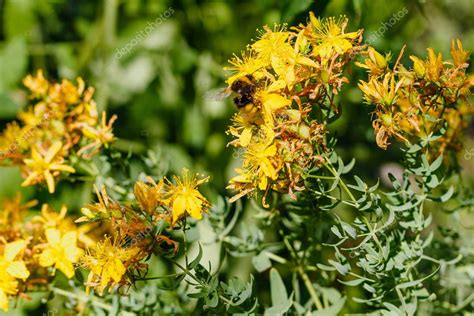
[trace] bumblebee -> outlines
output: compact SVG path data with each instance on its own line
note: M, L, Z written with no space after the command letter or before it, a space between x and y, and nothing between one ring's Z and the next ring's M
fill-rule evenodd
M233 100L235 105L238 109L248 113L254 113L257 109L255 97L256 87L256 81L254 77L249 74L238 79L233 82L230 87L231 91L238 94Z

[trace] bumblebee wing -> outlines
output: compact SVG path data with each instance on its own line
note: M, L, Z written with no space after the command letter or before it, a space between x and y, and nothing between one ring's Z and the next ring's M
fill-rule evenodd
M204 98L207 100L218 101L228 97L231 93L232 91L228 88L218 88L220 89L216 89L208 91L205 93Z

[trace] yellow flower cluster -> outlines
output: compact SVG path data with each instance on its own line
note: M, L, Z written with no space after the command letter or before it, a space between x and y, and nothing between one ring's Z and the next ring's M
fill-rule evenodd
M130 204L120 204L108 196L105 190L97 191L98 202L87 206L82 209L83 216L75 222L107 222L110 226L111 235L88 250L82 261L82 266L90 271L86 286L96 288L101 294L107 286L111 289L116 286L130 284L135 278L139 278L146 269L146 265L141 261L154 253L159 253L163 251L163 245L173 247L175 253L177 249L177 243L166 236L166 231L157 232L155 228L159 222L166 223L168 227L172 227L180 220L185 219L188 215L198 220L202 218L202 213L207 211L211 204L206 199L198 190L198 186L208 181L208 178L198 178L190 173L188 169L183 169L182 177L174 176L172 182L165 178L157 183L148 176L145 182L141 181L135 182L134 191L136 205Z
M196 178L185 168L181 177L175 176L171 182L165 178L156 183L149 177L146 182L138 181L134 189L136 203L118 203L108 196L104 188L96 194L99 202L85 206L82 211L85 215L75 221L66 216L67 210L64 205L58 213L53 211L45 203L41 209L41 215L30 217L28 213L38 202L34 200L23 204L20 193L14 199L5 201L0 209L0 309L7 311L10 298L27 297L27 292L50 284L57 269L69 279L73 278L78 268L83 268L90 271L86 282L87 289L94 288L101 295L106 288L113 289L119 286L132 284L136 279L143 277L147 270L146 260L153 254L161 254L171 247L173 256L177 252L178 243L166 236L175 225L189 215L196 219L202 219L202 213L207 211L211 204L198 190L198 186L208 181L208 178ZM75 224L89 222L79 226ZM160 228L160 222L166 224Z
M67 209L63 207L59 213L51 211L47 204L43 204L41 214L32 218L27 216L28 210L36 205L38 201L32 201L22 204L19 193L15 199L5 201L0 211L0 309L7 312L10 297L26 296L25 292L32 288L46 284L50 281L56 270L61 271L67 278L71 278L75 275L74 264L78 263L84 247L90 240L84 234L88 227L77 228L71 219L66 216Z
M27 186L45 182L50 193L55 192L55 183L62 173L74 173L75 169L69 165L68 159L70 155L76 155L85 159L89 159L103 146L107 146L115 139L112 130L112 125L116 118L114 115L107 123L103 112L100 123L95 102L92 98L94 91L92 87L86 88L84 82L81 78L77 78L77 86L65 79L60 83L52 83L45 79L40 69L35 76L28 75L23 82L30 92L30 103L26 111L20 112L18 116L19 122L15 121L8 124L6 128L0 136L0 163L10 163L20 166L25 179L22 185Z
M304 190L303 177L307 171L321 163L321 154L325 149L326 123L331 120L330 114L339 111L334 102L334 97L348 80L343 76L344 66L362 49L361 42L362 30L355 32L345 32L348 21L344 16L338 19L330 18L320 20L310 13L308 24L288 29L277 25L274 30L265 26L259 39L247 47L246 51L230 60L232 74L228 79L228 90L236 94L234 101L239 111L234 117L228 133L235 138L229 144L237 147L242 154L242 166L236 170L237 176L231 179L228 188L238 191L232 200L261 191L265 192L262 201L265 206L265 197L270 189L288 193L295 199L294 191Z
M467 123L467 116L474 111L468 99L471 95L470 89L474 84L474 77L467 75L469 53L463 49L460 40L453 40L451 46L452 61L443 60L442 54L436 54L432 48L428 48L428 56L424 60L415 56L409 56L413 63L413 67L408 69L399 63L402 53L393 67L389 67L389 56L383 56L370 46L365 52L367 56L364 63L357 63L361 67L367 69L369 73L368 81L361 81L359 87L364 94L367 102L375 105L373 125L376 135L376 142L379 147L386 149L389 144L389 139L393 137L398 140L409 143L414 143L436 132L446 123L448 127L447 132L430 147L430 154L436 157L448 149L456 151L461 150L460 134Z

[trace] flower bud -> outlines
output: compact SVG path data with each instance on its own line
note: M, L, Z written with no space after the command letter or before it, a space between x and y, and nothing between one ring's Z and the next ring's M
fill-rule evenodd
M301 137L305 139L309 139L311 133L310 132L310 127L303 123L301 124L300 124L298 133Z

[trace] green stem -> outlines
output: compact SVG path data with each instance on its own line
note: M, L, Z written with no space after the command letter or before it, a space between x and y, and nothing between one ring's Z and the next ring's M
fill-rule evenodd
M323 165L332 173L335 178L339 179L339 182L342 188L347 194L351 200L355 203L356 207L358 206L358 203L354 196L347 186L343 180L337 173L332 164L326 156L326 163Z
M285 237L283 239L284 243L294 260L296 261L297 265L297 269L298 273L303 281L303 282L309 293L311 298L317 309L318 310L324 309L323 308L323 306L315 289L312 283L304 269L301 260L297 254L295 250Z
M298 268L298 272L304 283L312 299L318 310L324 309L323 308L323 306L319 298L318 294L317 294L311 281L301 265L299 265Z

